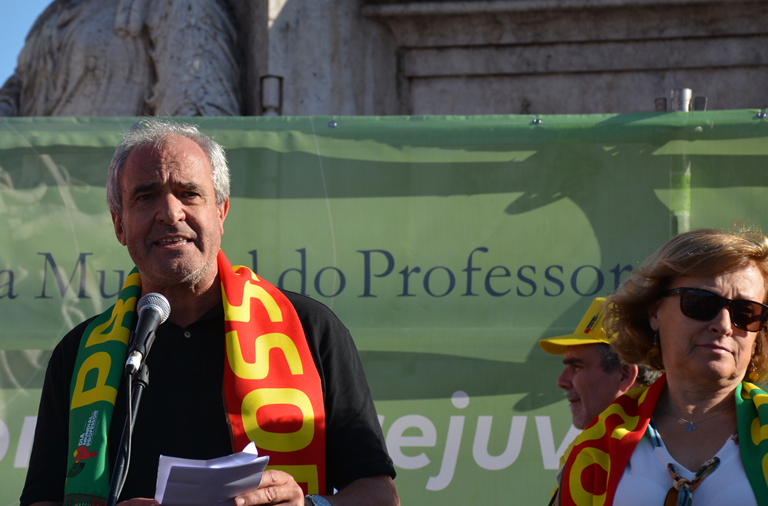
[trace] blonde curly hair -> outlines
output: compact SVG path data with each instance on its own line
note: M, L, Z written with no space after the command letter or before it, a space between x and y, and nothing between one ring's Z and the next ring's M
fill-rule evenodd
M607 315L603 324L608 335L613 337L611 345L625 363L645 365L657 370L663 370L663 352L656 356L649 354L654 343L654 332L650 325L649 315L676 278L683 276L710 276L745 267L752 263L757 267L762 276L766 290L766 300L760 301L765 304L768 300L768 238L755 227L736 225L732 231L709 229L698 229L682 233L672 238L654 253L606 302ZM764 328L757 334L755 353L751 360L758 377L753 381L762 381L768 378L768 331Z

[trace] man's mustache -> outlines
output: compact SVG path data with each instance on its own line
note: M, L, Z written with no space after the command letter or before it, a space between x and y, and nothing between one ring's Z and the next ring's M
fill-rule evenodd
M164 226L163 229L154 228L150 235L150 241L154 242L168 236L182 236L190 240L194 240L197 238L197 234L188 226Z
M567 399L570 401L576 400L580 400L580 397L578 393L574 391L567 391L566 394Z

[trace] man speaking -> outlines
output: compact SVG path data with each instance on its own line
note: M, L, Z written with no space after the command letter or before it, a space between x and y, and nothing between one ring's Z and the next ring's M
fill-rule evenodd
M193 126L148 119L134 128L116 150L108 173L107 198L118 242L126 246L136 268L127 278L115 306L77 326L59 343L52 355L45 378L33 448L21 504L54 503L69 505L104 504L126 414L126 391L122 375L138 300L145 294L158 293L166 297L171 306L169 321L157 328L157 337L146 358L151 374L134 429L129 471L119 499L133 506L153 506L159 455L207 460L240 451L251 441L271 460L258 489L235 498L235 506L264 504L307 505L396 505L400 503L392 480L394 473L361 364L349 332L327 307L301 295L275 288L245 267L231 265L219 247L229 206L229 173L222 148Z

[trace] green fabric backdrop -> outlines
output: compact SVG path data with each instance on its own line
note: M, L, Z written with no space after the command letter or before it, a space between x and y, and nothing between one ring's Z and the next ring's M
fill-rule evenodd
M730 227L736 219L766 227L768 122L752 110L693 113L569 116L524 116L428 117L196 118L192 119L226 148L232 171L232 200L222 245L232 263L246 264L271 282L308 295L330 306L350 329L360 351L398 475L396 483L404 504L489 503L545 504L553 487L558 456L572 436L567 402L555 383L562 366L558 357L545 355L536 344L539 339L572 332L593 297L607 294L662 243L684 227ZM136 118L0 118L0 506L17 504L27 465L48 353L72 326L111 305L132 262L115 238L105 200L106 171L114 148Z

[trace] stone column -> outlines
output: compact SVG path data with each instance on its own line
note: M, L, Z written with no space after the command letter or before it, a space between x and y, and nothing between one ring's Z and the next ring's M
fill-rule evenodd
M269 0L261 2L234 1L251 5L247 21L250 25L242 31L248 46L244 52L250 68L246 70L248 82L243 93L249 96L247 108L249 114L310 115L387 115L405 113L397 94L397 46L394 36L385 24L362 17L358 0Z

